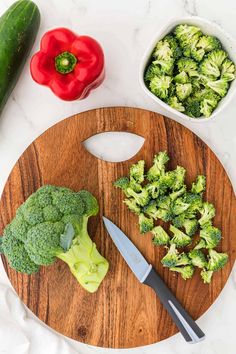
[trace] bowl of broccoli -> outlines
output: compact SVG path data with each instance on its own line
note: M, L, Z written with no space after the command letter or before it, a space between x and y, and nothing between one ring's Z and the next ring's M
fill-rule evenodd
M141 85L145 92L164 108L179 117L197 122L208 121L208 118L214 118L223 110L233 97L236 89L236 69L235 65L236 61L236 44L234 39L219 26L207 20L194 16L174 20L162 29L154 39L145 54L141 64L140 73L139 77Z

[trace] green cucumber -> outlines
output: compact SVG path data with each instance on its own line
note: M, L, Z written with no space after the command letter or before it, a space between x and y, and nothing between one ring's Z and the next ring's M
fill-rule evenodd
M12 5L0 18L0 112L1 112L8 98L15 86L36 38L40 22L40 13L38 7L31 0L19 0Z

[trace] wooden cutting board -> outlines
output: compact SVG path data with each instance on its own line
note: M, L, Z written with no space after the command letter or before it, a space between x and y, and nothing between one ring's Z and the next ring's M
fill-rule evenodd
M225 284L234 263L236 246L236 200L228 177L221 164L211 150L197 137L190 131L176 122L155 113L139 109L119 107L99 109L78 114L55 125L33 142L20 158L11 172L3 193L0 205L0 232L14 217L16 210L27 197L43 184L52 184L69 187L75 190L88 189L98 198L100 206L100 214L90 220L89 230L101 253L109 260L110 270L98 291L94 294L90 294L83 290L71 274L66 264L60 261L49 267L42 267L38 274L30 276L20 274L9 268L6 259L2 257L7 275L20 298L35 315L49 326L64 335L85 343L101 347L120 348L137 347L154 343L169 337L176 333L177 329L159 301L152 289L140 284L127 266L106 232L100 216L105 215L117 224L133 241L150 263L154 265L168 285L195 320L208 309L220 293ZM144 159L149 167L155 153L161 150L168 150L171 160L169 167L174 169L178 163L187 169L187 182L191 183L199 173L207 176L206 199L214 203L217 210L215 225L223 230L223 240L218 249L229 252L230 260L226 267L214 275L211 285L203 285L198 270L191 280L185 281L178 275L161 267L160 260L166 251L161 247L153 247L150 234L143 236L139 234L136 216L130 212L122 202L123 198L121 191L113 188L112 182L127 173L130 165L140 159ZM123 131L137 134L145 138L145 142L138 154L128 161L120 163L111 163L97 159L84 148L82 142L93 135L108 131Z

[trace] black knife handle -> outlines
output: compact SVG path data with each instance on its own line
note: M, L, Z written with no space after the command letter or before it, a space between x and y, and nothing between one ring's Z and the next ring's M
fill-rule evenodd
M204 339L205 335L196 323L186 311L163 281L153 267L150 272L146 278L143 283L153 288L159 298L161 302L168 312L172 318L181 333L185 339L189 343L196 343Z

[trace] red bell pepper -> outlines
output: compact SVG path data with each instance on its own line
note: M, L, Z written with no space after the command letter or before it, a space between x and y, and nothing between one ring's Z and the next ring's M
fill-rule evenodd
M61 99L70 101L87 97L91 90L99 86L104 79L104 56L102 48L97 41L90 37L86 36L79 36L65 28L57 28L44 34L41 40L40 47L40 51L35 54L32 58L30 66L33 79L39 84L48 86Z

